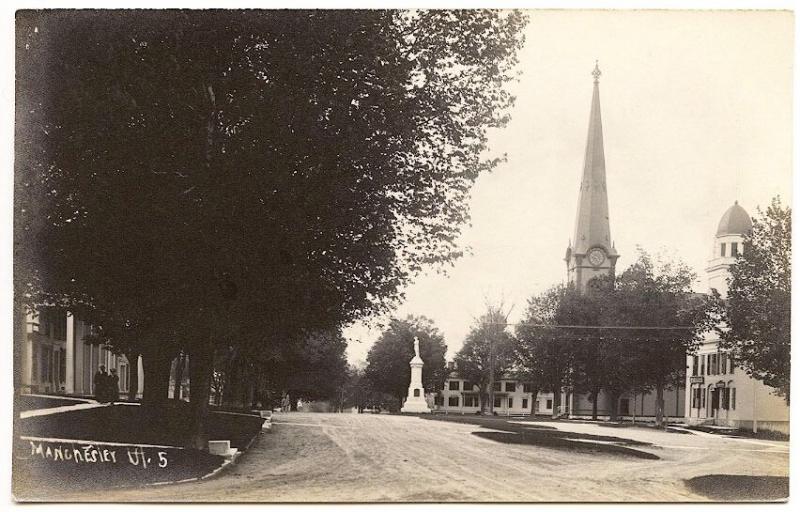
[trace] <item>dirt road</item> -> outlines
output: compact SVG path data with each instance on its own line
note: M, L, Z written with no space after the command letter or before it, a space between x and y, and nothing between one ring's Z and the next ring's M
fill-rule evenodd
M577 438L581 443L616 444L596 436L615 436L636 444L636 449L659 456L656 461L610 453L589 453L567 449L500 442L472 433L493 431L485 426L388 415L287 413L274 416L273 432L264 434L238 464L216 478L194 483L103 492L102 501L257 501L261 502L404 501L702 501L707 499L690 491L683 480L696 476L716 474L788 476L788 443L725 438L708 434L698 435L675 434L641 428L617 428L561 422L535 422L535 428L557 432L563 439ZM78 500L92 499L84 494Z

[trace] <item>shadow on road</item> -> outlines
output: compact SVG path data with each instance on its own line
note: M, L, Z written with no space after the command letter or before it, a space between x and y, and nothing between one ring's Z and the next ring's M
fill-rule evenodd
M706 475L689 479L685 481L687 485L692 491L715 501L783 501L788 499L789 493L789 477L765 476L731 475L714 474L716 475Z
M633 447L654 446L649 443L613 436L587 434L560 430L550 426L527 423L514 423L506 419L465 416L460 417L434 416L425 415L420 417L424 419L436 421L445 421L475 425L494 430L485 432L480 431L471 433L479 437L502 443L532 445L572 452L588 453L656 460L661 459L656 455Z

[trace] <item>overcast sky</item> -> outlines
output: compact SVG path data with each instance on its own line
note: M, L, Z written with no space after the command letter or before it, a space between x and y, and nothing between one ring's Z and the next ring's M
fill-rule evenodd
M602 74L600 85L612 238L621 256L616 267L624 270L635 258L637 244L651 252L664 251L687 262L698 275L696 291L706 290L705 269L716 227L725 210L736 200L752 215L778 193L789 204L792 190L792 15L775 12L697 12L531 11L525 46L520 55L520 81L513 86L517 99L509 126L492 137L492 152L507 153L508 161L475 183L471 202L472 226L464 230L462 243L473 251L457 262L447 277L432 272L419 278L406 291L407 299L394 314L428 316L445 335L449 359L456 353L475 318L482 313L486 299L512 306L511 322L521 319L528 297L566 279L564 253L573 230L588 124L594 61L598 58ZM351 340L347 353L351 362L363 361L381 329L358 324L345 331Z

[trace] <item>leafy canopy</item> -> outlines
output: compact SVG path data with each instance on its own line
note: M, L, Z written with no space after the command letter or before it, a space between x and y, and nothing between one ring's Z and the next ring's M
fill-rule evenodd
M791 208L783 206L779 198L774 198L766 211L758 210L758 216L754 218L752 231L744 235L744 246L735 263L731 268L725 313L725 327L719 329L722 347L730 350L738 363L748 374L774 388L789 402L790 374L791 296Z
M408 391L411 375L409 363L414 356L414 336L419 339L420 355L424 362L422 373L423 386L427 392L442 389L446 376L446 367L445 356L447 348L443 336L430 320L424 317L409 316L405 319L391 319L388 326L368 352L365 374L373 390L386 393L398 398L405 397Z
M15 198L15 291L31 305L57 296L73 308L78 302L99 311L113 341L187 347L211 335L219 345L246 343L260 346L319 330L329 330L387 308L399 298L401 289L424 265L445 263L460 255L455 240L468 216L466 199L475 177L498 164L484 155L488 129L504 126L512 99L504 89L513 72L526 18L516 11L171 11L20 11L17 16L18 93Z

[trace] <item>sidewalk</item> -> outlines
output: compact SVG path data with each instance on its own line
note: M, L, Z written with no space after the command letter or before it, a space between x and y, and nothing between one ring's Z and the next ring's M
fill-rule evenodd
M188 403L172 404L157 418L148 417L149 412L133 403L102 404L91 399L28 396L24 397L29 405L36 402L46 407L24 410L20 413L18 437L14 440L13 463L13 491L17 500L40 501L65 492L106 489L118 487L151 485L202 478L214 474L233 459L181 447L188 434ZM231 446L242 452L260 435L262 420L259 416L244 414L220 414L213 411L209 416L207 429L210 439L230 440Z

